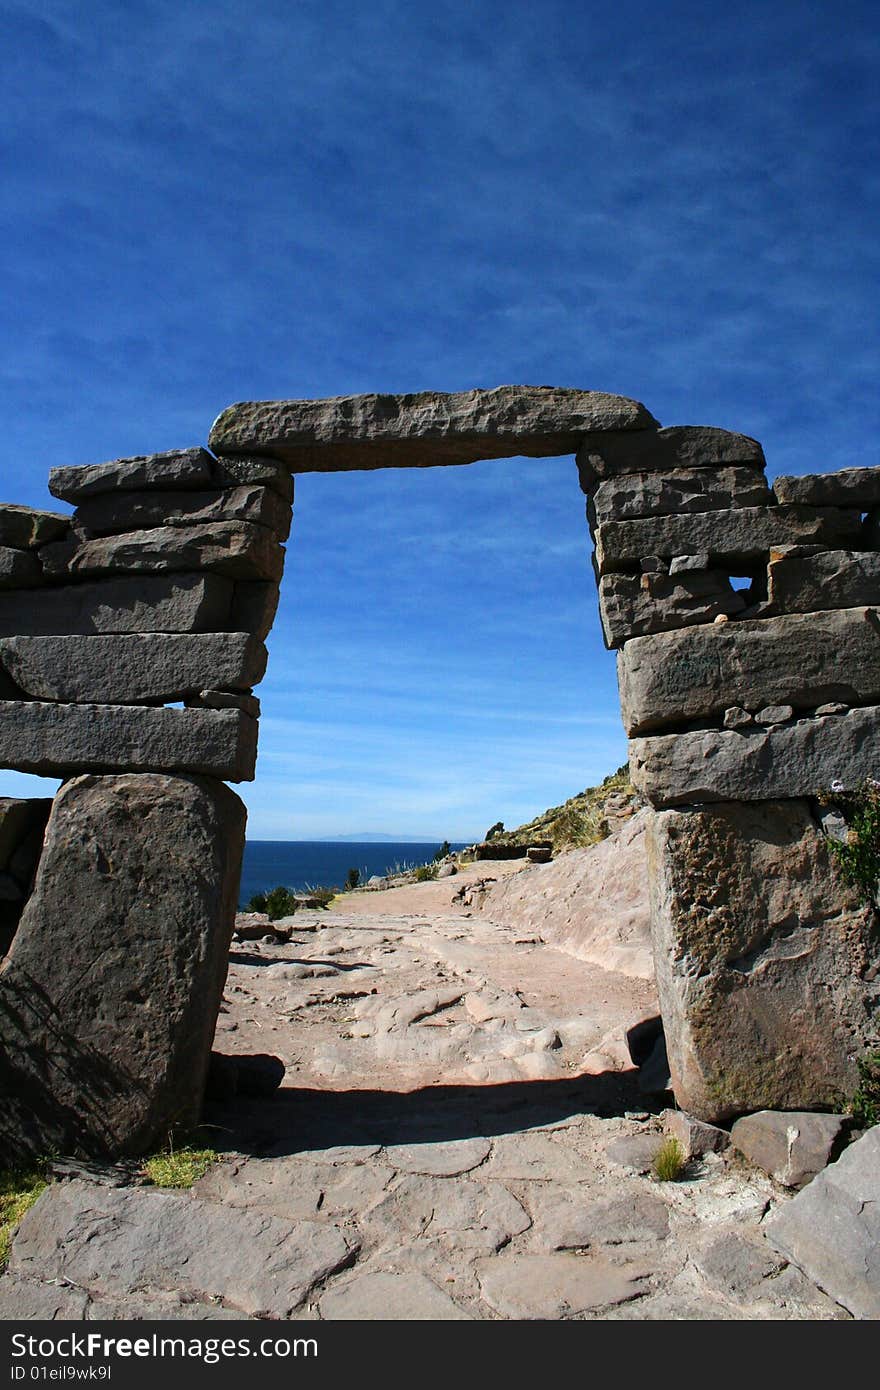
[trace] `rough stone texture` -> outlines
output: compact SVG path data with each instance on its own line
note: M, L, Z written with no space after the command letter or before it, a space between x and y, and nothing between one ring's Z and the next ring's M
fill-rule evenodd
M404 1239L414 1230L429 1230L431 1235L458 1249L488 1252L499 1250L531 1226L531 1218L502 1183L460 1182L447 1178L407 1175L395 1184L366 1217L365 1224L378 1240L390 1229ZM393 1156L389 1152L388 1161L393 1163Z
M821 543L829 547L858 546L862 536L862 522L858 510L778 506L774 507L743 507L726 510L608 522L598 527L595 533L595 557L600 574L637 565L643 555L649 555L669 558L704 552L709 554L712 564L746 565L766 559L773 545Z
M741 466L712 469L682 469L672 473L624 474L600 482L588 501L587 513L591 526L608 522L653 516L725 510L734 507L752 507L769 505L772 499L769 488L761 473L754 468Z
M855 790L868 775L880 779L880 706L868 706L840 715L809 718L769 728L750 726L743 730L708 730L633 739L630 743L630 763L632 783L655 807L740 800L749 802L808 796L838 780L846 791Z
M58 704L0 700L0 766L46 776L66 776L76 772L143 771L195 771L235 782L253 780L256 758L257 722L241 711L190 708L185 710L122 705Z
M778 702L801 709L813 709L825 702L868 704L880 701L880 614L877 609L861 607L813 614L796 614L724 625L709 624L680 631L634 638L618 655L618 676L623 724L630 735L723 714L728 707L737 706L753 713Z
M674 577L663 572L637 575L614 573L599 578L599 608L606 645L613 649L621 646L630 638L696 624L712 623L719 614L731 615L742 611L747 604L742 592L734 591L727 573L717 570L678 572Z
M240 486L218 491L169 492L153 491L106 494L82 501L76 512L75 525L77 532L91 537L137 531L154 527L185 526L219 522L248 522L268 527L282 541L290 532L291 508L275 491L260 485Z
M646 1280L649 1270L643 1265L613 1263L601 1255L553 1254L514 1254L479 1262L477 1267L482 1296L497 1313L511 1319L559 1319L625 1302L646 1292Z
M857 1083L855 1061L876 1023L880 953L871 913L839 879L827 843L804 800L745 804L731 803L698 810L655 814L648 835L654 957L676 1104L710 1123L755 1110L835 1108Z
M0 589L18 589L36 586L43 582L43 574L40 563L35 554L28 550L11 548L0 544Z
M50 470L48 487L51 495L76 504L85 498L108 492L135 491L146 489L189 489L211 486L213 460L206 450L198 448L132 457L95 465L54 467Z
M582 490L589 494L599 481L621 475L657 472L668 474L697 467L717 468L721 466L738 465L764 470L764 455L760 444L749 437L712 427L696 426L674 426L656 430L647 430L635 437L622 434L607 434L585 439L578 448L577 461Z
M30 549L61 538L66 534L70 524L70 516L12 504L0 504L0 546L7 546L19 549Z
M44 572L50 578L123 573L165 573L177 571L206 571L225 575L234 579L279 581L283 570L284 552L272 532L263 526L245 522L220 522L212 524L160 527L86 540L53 543L42 548L39 553Z
M249 632L261 640L265 640L272 627L277 610L280 594L279 583L240 582L235 584L232 600L229 623L231 630Z
M783 503L804 503L809 505L855 507L865 510L880 505L880 467L853 467L826 474L778 477L773 484L773 490L778 500Z
M635 431L656 426L656 421L641 403L604 393L552 387L505 386L454 393L425 392L403 395L373 394L320 399L237 403L229 407L216 420L208 441L217 454L260 453L284 460L294 472L465 464L481 459L519 455L541 457L575 452L585 434L596 430Z
M138 1292L159 1293L183 1287L191 1296L218 1299L241 1313L284 1319L303 1302L313 1287L350 1262L357 1251L331 1223L288 1222L274 1216L224 1207L192 1197L142 1188L109 1188L73 1181L49 1188L24 1217L9 1267L16 1276L51 1278L112 1296Z
M233 590L233 582L218 575L179 574L172 576L146 575L130 578L117 578L28 592L0 595L0 636L81 634L125 632L200 632L221 630L229 625ZM234 625L234 630L252 631L251 627Z
M668 1207L663 1200L646 1192L602 1201L586 1200L583 1188L561 1188L554 1185L539 1190L531 1197L535 1218L534 1246L542 1251L581 1250L603 1244L617 1246L656 1242L667 1238L670 1228Z
M642 1175L650 1172L659 1151L664 1142L663 1135L653 1132L620 1137L612 1141L607 1147L606 1152L607 1158L614 1164Z
M218 456L213 465L213 476L216 486L235 486L243 484L260 484L271 488L288 503L292 504L294 495L294 480L287 467L277 459L254 456L230 456Z
M847 1126L846 1116L836 1114L820 1114L808 1112L763 1110L740 1118L731 1129L730 1142L747 1160L764 1170L781 1185L792 1188L801 1188L811 1181L831 1160L836 1150L842 1146Z
M588 848L568 850L550 864L506 878L491 886L478 903L481 913L535 935L542 941L601 968L648 980L653 978L645 830L648 813L643 811L630 818L615 834Z
M696 1119L685 1111L679 1110L665 1110L663 1118L665 1132L679 1141L686 1158L701 1156L710 1153L722 1152L730 1146L730 1135L723 1129Z
M234 792L209 778L150 775L75 778L64 785L53 803L34 889L0 974L0 1034L3 1062L0 1138L5 1161L24 1152L82 1152L92 1155L136 1153L163 1142L174 1127L189 1128L198 1120L233 928L244 839L245 808Z
M133 634L54 637L17 637L0 639L0 668L28 698L43 701L120 704L181 700L209 685L246 691L263 678L268 655L263 644L244 633L220 633L212 634Z
M388 1151L388 1160L394 1167L411 1174L442 1176L452 1176L468 1172L480 1166L488 1156L491 1146L487 1139L480 1137L454 1141L425 1143L390 1147Z
M9 948L31 888L42 847L45 828L52 802L48 798L32 799L0 798L0 959Z
M320 1307L322 1320L468 1320L471 1316L455 1304L451 1298L420 1272L366 1271L345 1284L332 1289L321 1298Z
M778 614L847 608L877 603L880 598L880 554L862 551L835 550L815 555L782 554L775 558L772 552L768 569L768 611Z
M770 1244L801 1269L824 1290L858 1318L880 1320L880 1126L875 1126L848 1148L837 1162L830 1165L791 1202L774 1211L763 1226Z
M14 1275L6 1275L0 1279L0 1320L22 1323L38 1320L43 1321L66 1320L76 1321L84 1318L89 1302L87 1291L71 1287L60 1286Z

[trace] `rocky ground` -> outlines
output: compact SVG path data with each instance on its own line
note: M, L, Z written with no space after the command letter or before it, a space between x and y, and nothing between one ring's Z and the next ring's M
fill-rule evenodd
M0 1317L382 1319L838 1319L849 1315L770 1248L761 1223L791 1196L728 1152L693 1159L681 1181L660 1183L650 1169L663 1133L660 1103L647 1105L621 1043L625 1025L654 1008L653 982L546 945L514 920L495 920L477 879L502 876L505 900L535 904L554 865L527 868L511 898L522 863L476 864L450 879L346 897L343 911L296 913L289 942L241 941L234 945L215 1047L224 1054L275 1053L288 1067L282 1088L269 1097L215 1101L208 1114L210 1139L224 1156L189 1192L171 1193L133 1183L130 1169L88 1171L53 1185L24 1219L0 1286Z

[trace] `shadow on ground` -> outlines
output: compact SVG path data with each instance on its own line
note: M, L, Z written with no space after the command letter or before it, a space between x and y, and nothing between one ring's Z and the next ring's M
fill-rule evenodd
M610 1072L557 1081L515 1082L495 1085L439 1086L404 1092L362 1090L334 1091L283 1088L269 1096L208 1103L203 1123L212 1143L216 1149L275 1157L343 1145L420 1143L513 1133L586 1113L607 1117L624 1115L625 1111L655 1109L638 1090L636 1071Z

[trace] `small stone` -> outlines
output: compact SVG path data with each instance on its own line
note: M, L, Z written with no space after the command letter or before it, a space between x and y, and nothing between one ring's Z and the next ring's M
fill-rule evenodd
M669 562L656 556L643 557L640 561L640 568L642 573L647 574L653 573L664 574L671 572Z
M708 1153L721 1152L730 1146L730 1135L724 1130L718 1127L701 1121L684 1111L667 1109L664 1113L663 1122L666 1133L678 1140L682 1148L686 1158L702 1156Z
M726 623L730 621L729 617L730 616L724 613L719 613L713 620L715 625Z
M445 878L455 876L458 872L457 866L452 863L444 864L438 869L438 878Z
M797 1188L805 1186L830 1162L835 1150L842 1143L848 1122L846 1116L806 1112L789 1112L764 1110L741 1118L732 1127L730 1137L732 1146L753 1164L762 1169L783 1186Z
M814 712L816 716L837 715L841 715L847 713L850 708L850 705L839 702L829 702L817 706Z
M84 498L108 492L147 489L191 488L210 486L213 461L206 449L195 448L127 458L96 465L55 467L50 470L49 489L53 496L75 503Z
M669 571L670 575L696 570L708 570L710 565L710 556L708 552L700 552L696 554L673 557L669 564Z
M753 723L753 717L751 713L739 706L734 706L725 710L723 718L723 727L727 729L736 729L746 727Z
M757 725L771 726L785 723L794 718L794 711L791 705L769 705L757 711L754 717Z
M211 689L200 691L198 695L188 702L193 707L220 709L238 709L255 719L259 718L261 710L260 700L251 693L240 694L227 690L216 690Z

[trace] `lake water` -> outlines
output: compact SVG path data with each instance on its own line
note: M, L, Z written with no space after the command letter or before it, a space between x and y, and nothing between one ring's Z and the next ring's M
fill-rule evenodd
M398 866L412 867L430 862L440 846L440 842L380 842L264 841L248 840L245 846L239 902L245 905L256 892L268 891L279 885L295 890L319 886L343 886L350 868L358 868L362 883L374 875L384 875ZM464 843L454 843L452 849L464 848Z

